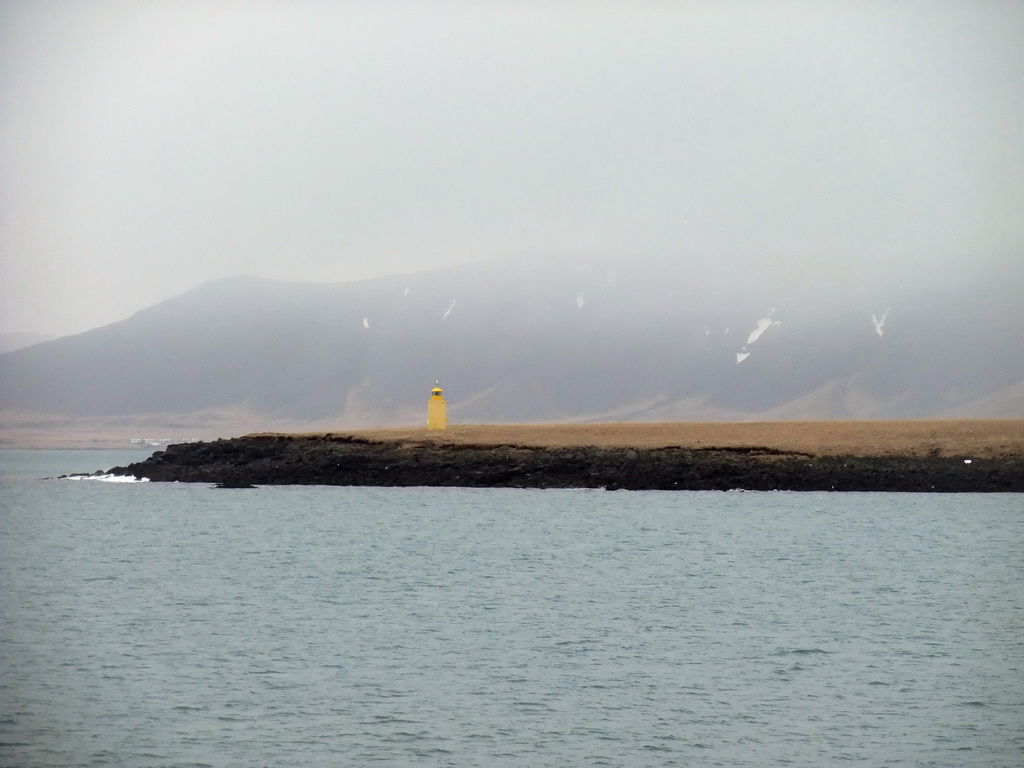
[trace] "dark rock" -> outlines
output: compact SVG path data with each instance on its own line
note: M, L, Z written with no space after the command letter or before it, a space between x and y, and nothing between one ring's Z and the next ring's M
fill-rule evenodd
M735 490L963 492L994 491L1024 492L1024 459L1014 457L964 464L962 460L935 456L816 456L765 449L603 448L532 448L517 446L483 446L430 443L412 445L335 437L257 436L171 446L141 462L108 470L113 473L158 481L204 482L230 489L275 484L553 488L604 488L610 490Z

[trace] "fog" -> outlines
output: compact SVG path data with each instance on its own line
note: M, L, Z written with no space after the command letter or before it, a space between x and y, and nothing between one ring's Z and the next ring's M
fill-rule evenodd
M611 259L685 262L722 284L773 278L813 285L817 280L955 282L969 274L1021 258L1024 241L1024 7L1020 2L496 3L158 2L7 2L0 13L0 330L68 334L105 324L208 280L238 273L301 281L341 281L485 259L592 254Z

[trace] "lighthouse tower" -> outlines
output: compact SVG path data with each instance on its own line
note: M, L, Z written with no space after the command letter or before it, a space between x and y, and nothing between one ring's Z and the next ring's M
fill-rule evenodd
M435 386L431 391L427 411L427 430L444 430L447 424L446 409L446 405L440 386Z

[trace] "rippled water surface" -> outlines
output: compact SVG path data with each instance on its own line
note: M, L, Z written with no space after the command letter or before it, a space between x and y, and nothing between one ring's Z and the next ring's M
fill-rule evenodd
M37 479L43 475L113 466L123 455L0 452L0 765L252 766L257 765L525 766L822 765L1021 766L1024 762L1024 495L696 493L284 487L221 491L202 486Z

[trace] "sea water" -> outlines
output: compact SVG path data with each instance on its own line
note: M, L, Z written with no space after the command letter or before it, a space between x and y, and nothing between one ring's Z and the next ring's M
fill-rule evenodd
M833 765L1016 766L1024 765L1024 495L984 495L639 492L297 487L228 490L199 485L39 479L69 471L103 469L138 455L3 451L0 497L0 764L15 766L361 766L691 766Z

